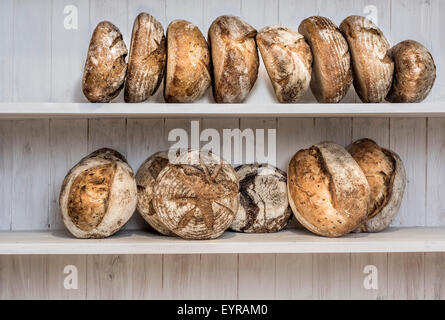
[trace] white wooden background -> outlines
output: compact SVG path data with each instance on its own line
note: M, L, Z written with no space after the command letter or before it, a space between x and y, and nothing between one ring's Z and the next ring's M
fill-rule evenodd
M223 299L286 298L329 299L333 298L394 299L445 299L445 254L382 254L220 255L24 256L0 256L0 298L88 298L216 298ZM445 41L444 26L445 0L315 0L92 0L1 0L0 5L0 37L4 40L0 50L0 102L85 102L80 87L80 79L90 36L95 24L104 19L110 20L120 28L128 46L134 17L142 10L151 13L167 27L169 21L178 18L191 20L206 34L210 24L217 16L228 13L240 16L257 28L277 23L297 28L301 20L311 15L324 15L331 18L338 24L350 14L373 15L392 44L407 39L418 40L432 50L438 69L438 79L429 101L445 98ZM63 227L58 210L57 200L61 181L66 173L81 157L99 147L112 147L125 154L135 171L147 156L168 146L166 136L171 128L190 128L190 119L77 119L0 120L0 230L55 230ZM199 118L201 128L277 128L277 159L279 167L285 168L288 160L298 149L326 139L345 145L358 138L369 137L399 153L405 163L408 176L407 192L399 215L393 226L445 226L445 118L319 118L241 119L235 117L222 119ZM274 102L272 90L262 66L259 79L245 106L253 107L256 102ZM374 264L379 270L379 290L365 290L363 286L363 267ZM79 273L79 290L63 289L63 267L71 264L77 266ZM78 8L79 30L64 30L65 5L74 5ZM126 229L138 229L145 226L136 214ZM345 102L359 101L352 89ZM149 102L163 102L161 91ZM212 102L210 91L201 103ZM309 93L304 101L314 101ZM369 5L377 7L376 14Z

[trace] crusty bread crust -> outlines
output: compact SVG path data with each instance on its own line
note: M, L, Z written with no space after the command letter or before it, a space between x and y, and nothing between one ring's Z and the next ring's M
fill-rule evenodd
M217 18L211 25L209 31L209 40L211 48L211 55L213 70L213 92L214 98L217 103L239 103L244 101L256 81L258 74L259 60L255 38L257 31L251 26L237 17L229 15L225 15Z
M166 60L166 44L163 27L154 17L147 13L140 13L135 19L133 27L130 51L129 57L127 78L125 86L125 92L124 97L126 102L143 102L156 92L161 83L163 78Z
M82 82L82 89L85 96L90 102L109 102L117 96L123 87L127 68L125 58L128 52L121 33L118 28L108 21L102 21L96 27L91 38L84 70Z
M275 91L278 101L284 103L296 103L303 97L309 87L310 83L312 68L312 55L311 50L301 34L287 27L275 26L262 28L256 37L257 43L267 71Z
M313 69L311 83L311 89L318 102L325 103L337 103L341 101L347 93L352 83L353 79L349 52L347 43L337 26L332 21L327 18L318 16L313 16L302 21L298 30L305 38L311 48L313 56Z
M431 90L436 79L436 66L433 58L430 52L422 45L416 41L408 40L400 43L390 50L390 56L395 60L395 73L393 85L386 99L390 102L399 103L417 103L422 101L427 97Z
M188 21L182 20L176 20L171 22L167 30L167 41L168 53L164 91L164 97L166 102L192 102L203 96L206 91L211 85L210 60L210 53L207 42L198 27Z
M350 16L341 23L340 28L348 43L351 56L354 75L354 86L356 91L362 102L367 103L378 103L383 102L391 86L393 77L394 68L394 64L388 53L390 46L387 40L380 29L370 20L364 17L358 16Z

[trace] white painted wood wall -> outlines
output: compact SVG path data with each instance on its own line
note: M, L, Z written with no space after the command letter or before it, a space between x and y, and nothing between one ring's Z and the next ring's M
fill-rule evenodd
M445 299L445 254L395 254L203 255L39 256L0 256L0 298L88 298L152 298L287 299L363 298L368 299ZM210 24L217 16L228 13L240 16L257 28L277 23L296 28L304 17L318 14L330 17L337 23L350 14L366 15L363 10L371 4L377 8L378 23L393 45L404 39L418 40L432 50L438 69L438 79L429 101L445 98L445 21L441 18L445 12L445 0L333 0L125 0L1 0L0 5L0 33L3 43L0 47L0 102L85 102L80 87L80 80L91 31L100 20L108 19L120 28L128 46L134 17L141 11L147 11L159 19L166 29L169 21L179 18L191 20L206 34ZM57 200L61 181L66 173L81 157L100 147L112 147L125 154L135 171L147 156L168 146L166 137L170 129L180 127L190 130L190 119L128 119L75 119L0 120L0 230L55 230L63 227L58 210ZM408 176L407 192L395 226L445 226L445 118L312 118L240 119L236 117L221 119L200 118L201 128L277 128L277 164L284 169L291 155L299 149L326 139L345 145L358 138L369 137L399 153L405 163ZM259 78L245 108L253 108L256 102L275 102L263 66ZM379 290L365 290L363 286L363 267L374 264L379 270ZM63 29L63 8L71 3L79 9L79 30ZM63 289L64 265L76 265L79 271L79 290ZM126 229L138 229L145 226L136 214ZM345 102L359 101L352 89ZM162 102L160 91L150 102ZM200 103L212 102L210 92ZM304 101L314 101L309 93Z

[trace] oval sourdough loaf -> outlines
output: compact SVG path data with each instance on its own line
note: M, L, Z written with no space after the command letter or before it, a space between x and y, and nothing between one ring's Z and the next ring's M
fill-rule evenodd
M394 64L388 53L390 46L387 40L380 29L370 20L364 17L358 16L350 16L341 23L340 28L348 43L351 56L354 76L354 86L356 91L362 102L369 103L376 103L383 102L392 84L394 68Z
M229 15L225 15L217 18L211 25L209 31L209 39L211 50L211 57L213 69L213 92L214 98L217 103L239 103L245 100L257 79L258 74L259 60L255 38L257 31L251 26L237 17Z
M315 145L308 150L301 150L294 155L288 166L288 190L289 202L294 214L301 224L311 231L319 235L329 237L338 237L346 234L356 229L367 218L370 189L364 173L346 149L334 143L326 142Z
M161 171L166 167L169 162L167 152L158 152L146 159L137 172L136 179L138 194L138 198L137 209L147 223L159 233L170 236L176 235L172 232L162 223L154 209L152 202L156 185L156 179Z
M76 238L102 238L110 236L119 230L130 218L135 210L137 201L137 191L136 184L132 169L121 154L114 150L105 148L96 151L84 158L69 171L63 182L59 199L59 204L65 226Z
M423 101L429 94L434 84L436 77L436 68L433 57L425 47L416 41L408 40L400 43L390 50L390 54L395 62L395 75L392 87L386 99L390 102L399 103L411 103Z
M249 233L266 233L277 232L284 228L287 224L291 215L287 194L287 184L286 173L277 168L267 164L247 164L235 168L239 181L240 204L236 216L231 226L232 230Z
M140 13L136 18L133 26L128 66L128 70L124 94L125 102L143 102L156 92L162 81L166 62L166 43L164 34L164 30L160 22L148 13Z
M268 74L273 86L278 100L283 103L296 103L303 97L309 87L311 78L312 66L312 55L311 50L301 34L287 27L275 26L267 27L260 30L256 37L257 43Z
M179 236L186 239L209 239L218 237L230 226L233 221L239 205L238 181L234 169L226 162L219 157L211 153L202 151L188 151L181 154L174 162L167 165L160 173L157 178L153 205L163 224L169 229Z
M167 30L167 38L168 54L164 93L165 102L192 102L202 97L206 91L211 85L210 62L210 53L207 42L198 27L188 21L182 20L176 20L171 22Z
M318 101L324 103L337 103L341 101L347 93L352 83L353 79L350 60L350 55L347 43L337 26L333 22L327 18L318 16L313 16L302 21L298 30L305 38L311 48L313 56L313 63L311 85L312 92Z
M126 74L127 66L125 59L128 52L119 29L111 23L107 21L103 21L98 24L94 31L90 42L82 80L82 89L85 96L90 102L109 102L119 94L123 87Z
M369 139L363 139L355 142L348 147L348 150L366 175L371 192L370 195L370 208L368 216L366 220L356 231L371 232L378 232L388 228L394 218L397 214L401 204L404 193L406 182L406 176L404 166L402 161L398 155L392 151L380 147L373 141Z

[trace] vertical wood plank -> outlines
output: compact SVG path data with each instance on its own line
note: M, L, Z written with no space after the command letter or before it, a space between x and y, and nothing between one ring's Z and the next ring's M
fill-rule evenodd
M229 14L237 16L241 16L241 4L240 0L227 0L223 1L217 0L204 0L204 25L207 31L211 24L216 18L220 16Z
M86 299L87 290L86 267L87 256L83 255L51 255L46 257L48 261L48 273L47 277L48 281L48 295L49 299L53 299L78 300L82 300ZM67 276L72 276L71 269L67 269L65 274L65 267L72 266L76 268L77 272L77 289L73 288L65 289L64 281Z
M166 16L168 24L177 19L182 19L191 22L197 26L206 37L206 27L204 23L205 18L203 14L204 7L203 4L206 0L186 0L188 1L180 0L166 0Z
M376 254L372 253L367 253L365 254L351 254L351 268L350 272L351 284L351 299L365 300L378 300L387 299L388 293L388 255L385 253L380 253ZM371 275L365 271L366 266L376 267L376 273L372 274L377 278L373 278L377 281L376 288L365 287L364 283L365 277Z
M0 48L0 70L3 70L0 74L0 102L11 102L13 95L13 47L13 10L14 0L5 0L0 2L0 36L4 44Z
M238 289L238 283L237 279L238 275L238 254L218 254L216 255L201 255L201 270L200 289L201 299L208 300L216 299L219 300L226 300L224 299L232 300L237 299Z
M353 118L352 139L353 142L364 138L368 138L373 140L382 147L387 148L389 147L390 134L389 129L390 122L389 118Z
M117 150L125 156L127 154L126 141L127 143L126 134L126 119L90 119L88 122L88 151L89 153L98 149L108 147Z
M407 300L420 300L424 299L425 290L424 285L424 253L392 253L388 255L388 299Z
M445 21L443 18L443 12L445 12L445 2L441 0L431 0L432 13L431 26L431 52L434 58L437 69L437 76L436 81L431 93L431 100L437 101L441 99L445 98L445 38L440 30L445 30Z
M14 2L14 17L13 72L14 77L13 100L20 102L46 102L50 101L51 91L51 12L51 1L41 0L18 0Z
M87 131L88 120L84 119L77 119L67 120L55 119L50 121L50 178L49 221L49 228L53 230L63 229L64 225L60 213L58 200L62 183L65 176L71 168L87 154Z
M276 254L276 299L308 300L313 298L313 289L312 285L313 271L313 254Z
M425 253L425 299L432 300L445 300L445 253Z
M407 184L405 194L400 211L393 223L394 226L402 226L406 227L413 226L424 226L426 214L425 210L426 206L425 200L426 184L426 118L392 118L390 130L390 148L400 156L405 166L407 177Z
M16 120L13 125L13 173L12 216L12 230L44 230L48 228L49 220L49 153L49 120Z
M352 118L315 118L315 134L319 136L319 141L329 141L334 142L345 147L352 142Z
M2 208L0 211L0 230L11 230L12 200L13 192L12 188L13 184L13 145L12 141L13 135L13 121L9 120L1 120L0 123L0 182L0 203L2 204Z
M314 298L318 300L328 299L327 300L337 299L341 300L350 298L351 294L350 277L350 254L314 254L313 259L313 290Z
M201 290L201 255L163 255L163 299L199 299L202 297ZM217 291L218 287L213 289Z
M239 282L238 295L241 300L258 300L274 299L276 298L275 289L276 262L276 254L239 254Z

